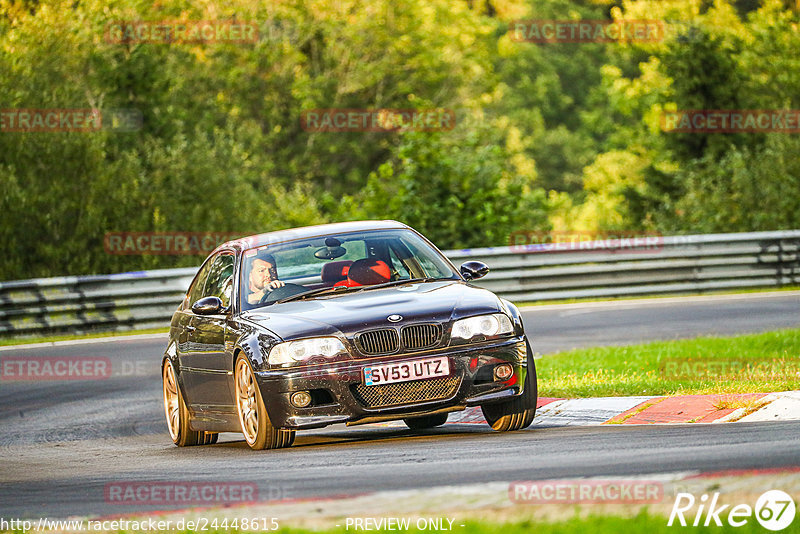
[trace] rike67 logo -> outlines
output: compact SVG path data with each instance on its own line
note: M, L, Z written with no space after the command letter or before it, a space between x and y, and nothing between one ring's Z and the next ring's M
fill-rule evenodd
M796 512L795 503L791 496L780 490L770 490L761 495L757 500L754 508L747 504L737 504L731 508L730 504L718 505L719 493L714 493L709 501L709 497L706 493L701 496L698 503L694 495L687 493L678 493L667 523L668 527L674 524L684 526L690 525L696 527L702 525L706 527L711 525L722 526L725 519L731 527L740 527L746 524L754 515L760 525L766 529L773 531L780 531L786 529L793 522ZM698 509L692 513L696 504ZM727 511L727 516L720 515ZM688 518L683 515L687 514Z

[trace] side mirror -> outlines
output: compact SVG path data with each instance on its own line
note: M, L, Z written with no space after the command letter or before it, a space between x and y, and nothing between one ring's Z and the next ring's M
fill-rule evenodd
M223 310L223 303L217 296L210 296L209 297L205 297L198 300L191 306L192 312L198 315L213 315L221 313Z
M484 277L490 270L488 266L482 262L473 260L463 263L460 267L460 272L465 279L469 281L478 279Z

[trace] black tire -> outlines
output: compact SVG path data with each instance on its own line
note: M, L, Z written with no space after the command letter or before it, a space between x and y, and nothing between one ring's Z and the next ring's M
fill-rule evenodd
M282 429L274 427L270 420L256 380L246 356L241 352L236 361L234 377L237 407L241 429L247 443L252 450L274 449L292 446L295 438L295 430Z
M533 421L535 414L538 396L538 385L534 360L530 346L526 338L527 352L527 371L522 395L506 402L481 406L484 417L493 430L501 432L520 430L528 427Z
M433 428L445 424L448 418L448 413L443 413L439 414L435 414L417 417L403 419L403 421L410 430L421 430Z
M165 361L162 370L162 378L165 414L169 432L174 444L180 447L197 445L205 443L205 432L190 430L190 415L182 394L173 366L169 361Z

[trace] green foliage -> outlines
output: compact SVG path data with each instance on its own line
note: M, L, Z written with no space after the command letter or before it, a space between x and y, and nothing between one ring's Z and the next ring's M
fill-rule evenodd
M779 134L769 134L763 145L753 148L732 148L720 158L703 157L678 175L686 183L687 193L677 202L677 210L682 221L699 231L713 233L740 230L756 231L800 227L800 160L797 156L800 151L800 139L792 138Z
M359 218L387 218L398 219L416 228L425 228L429 238L443 248L463 248L507 244L513 231L522 229L547 230L546 201L542 189L532 190L513 172L501 148L480 138L479 131L472 130L457 144L439 134L411 133L404 136L397 151L397 159L388 161L371 174L364 191L345 200L345 205L354 205Z
M800 81L796 51L800 41L798 10L778 0L767 0L758 8L719 1L703 13L692 11L690 3L636 5L625 14L630 18L662 10L665 17L680 16L685 24L662 44L647 47L658 75L648 68L628 82L641 84L645 91L628 95L636 112L633 118L643 121L644 129L630 121L622 128L633 138L627 145L644 147L651 164L643 169L644 185L627 191L619 211L631 228L648 228L666 233L725 232L788 229L800 227L797 205L798 200L797 133L673 133L658 129L659 114L664 110L771 110L796 110L800 105Z
M469 94L488 66L484 45L476 46L490 31L469 9L445 2L337 1L272 4L249 1L153 4L124 0L114 3L53 1L25 6L11 2L0 3L0 100L5 108L133 108L143 113L143 128L132 132L5 132L0 135L0 167L3 179L1 245L16 252L0 260L0 279L99 272L197 264L201 257L111 256L103 250L103 235L113 231L203 231L253 233L353 217L325 199L358 193L365 187L368 175L393 158L401 137L393 133L310 133L301 129L300 116L304 110L319 108L398 108L453 107ZM167 44L107 42L103 34L110 21L218 20L234 17L259 24L260 39L255 43ZM486 190L487 198L502 196Z
M293 226L368 217L400 219L416 227L443 248L505 245L511 231L559 229L683 232L781 229L799 227L797 137L785 134L675 134L659 129L661 111L698 108L799 109L800 99L798 9L784 0L696 2L692 0L619 2L614 0L501 0L474 2L443 0L292 0L285 2L228 1L147 3L136 0L41 1L0 0L0 100L3 108L70 108L133 109L141 113L142 127L133 131L55 132L0 132L0 246L13 253L0 258L0 279L196 265L202 258L182 256L112 256L103 250L103 235L113 231L201 231L255 233ZM681 22L661 43L519 43L507 35L511 20L524 19L662 19ZM302 112L321 108L442 108L456 111L457 128L436 132L308 132L301 127ZM110 42L103 35L112 21L235 20L257 23L260 38L254 43L159 44Z

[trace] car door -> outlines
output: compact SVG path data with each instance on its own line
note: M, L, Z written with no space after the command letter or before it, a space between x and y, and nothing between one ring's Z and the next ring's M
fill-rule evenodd
M233 403L229 375L233 372L231 360L226 353L225 338L232 293L235 255L231 252L221 252L212 259L206 280L201 294L195 298L194 302L200 298L215 296L222 300L224 308L221 313L213 315L199 315L189 311L191 315L187 346L181 366L184 373L184 382L191 391L189 401L195 411L226 411Z
M171 338L176 341L175 347L181 371L181 379L187 404L193 404L194 394L190 387L189 373L185 372L192 362L191 356L190 333L196 328L191 324L194 316L191 310L191 305L202 297L212 261L206 261L198 272L189 288L182 304L173 317L171 328Z

